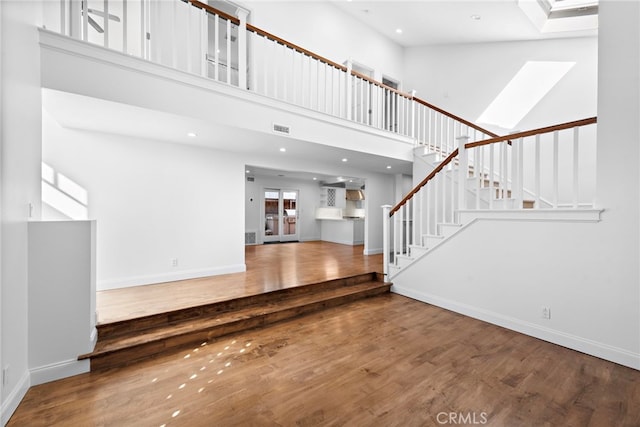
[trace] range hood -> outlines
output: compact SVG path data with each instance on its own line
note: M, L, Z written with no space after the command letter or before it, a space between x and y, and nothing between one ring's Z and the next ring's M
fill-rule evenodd
M348 189L346 191L346 200L355 201L359 201L364 200L364 191L360 190Z

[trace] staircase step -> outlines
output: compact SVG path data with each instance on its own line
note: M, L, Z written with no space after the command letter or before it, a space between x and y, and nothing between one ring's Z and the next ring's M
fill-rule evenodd
M145 323L145 319L119 322L118 327L100 331L98 342L93 352L80 356L79 359L91 359L91 370L100 370L128 364L153 356L168 350L201 343L228 334L263 326L360 299L389 292L391 284L382 282L377 274L371 274L276 291L256 296L199 307L199 315L194 315L194 310L190 309L169 313L164 323L154 319ZM127 322L131 328L126 332Z
M410 256L415 259L428 252L428 247L419 245L409 245L409 248Z
M444 236L440 235L423 235L422 237L423 241L423 245L428 248L431 249L438 245L439 244L444 240Z
M462 224L449 224L439 223L438 226L439 235L446 239L456 233L462 228Z
M403 268L409 265L413 262L414 258L414 257L406 255L400 254L396 254L395 259L395 263L399 268Z

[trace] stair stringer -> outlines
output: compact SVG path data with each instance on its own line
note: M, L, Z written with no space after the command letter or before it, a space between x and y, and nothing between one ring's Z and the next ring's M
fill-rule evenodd
M546 221L557 222L596 222L600 220L601 209L504 209L500 210L478 209L470 209L468 210L458 210L456 214L458 219L458 223L459 229L453 232L448 236L443 238L440 243L430 248L424 247L416 257L408 257L404 256L404 261L405 265L400 268L394 266L393 271L390 271L390 280L396 278L404 271L410 268L421 260L429 256L436 250L450 244L454 239L478 221L529 221L542 222ZM408 262L406 258L411 258Z

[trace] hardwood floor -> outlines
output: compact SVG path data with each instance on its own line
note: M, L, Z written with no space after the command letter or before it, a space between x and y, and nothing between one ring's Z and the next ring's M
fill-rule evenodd
M151 285L97 292L98 323L101 324L139 317L246 296L261 294L265 292L350 276L372 272L382 272L382 255L363 256L363 246L350 246L318 241L311 242L247 246L245 250L247 272Z
M348 304L264 328L232 335L134 365L102 372L85 374L31 388L8 425L13 426L269 426L273 425L294 426L425 426L460 425L517 426L640 426L640 372L394 294L389 294Z
M640 371L633 370L508 330L394 294L383 294L257 329L227 335L180 350L169 351L129 366L84 374L31 388L7 425L11 426L260 426L429 426L454 425L523 426L640 426ZM361 248L315 242L300 244L272 245L247 248L247 273L99 293L100 323L288 287L381 270L381 256L363 257Z

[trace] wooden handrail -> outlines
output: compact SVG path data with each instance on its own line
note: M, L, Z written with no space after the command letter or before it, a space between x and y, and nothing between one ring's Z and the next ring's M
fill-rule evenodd
M563 130L597 123L597 117L568 122L560 124L512 134L500 137L496 137L489 139L465 144L465 149L470 149L476 147L507 141ZM390 217L397 211L436 175L458 155L459 150L457 148L424 179L415 187L395 206L391 209L389 215Z
M590 118L568 122L561 124L540 128L532 130L515 133L506 136L498 137L470 143L466 144L464 148L468 149L489 144L498 143L507 140L512 140L537 135L543 134L566 129L588 125L597 123L597 117L592 117Z
M186 0L187 2L200 9L202 9L219 16L226 20L230 21L236 25L240 25L240 21L239 18L233 16L199 1L195 0Z
M426 177L394 207L390 211L389 215L390 217L404 205L409 200L424 186L432 179L446 166L458 155L459 150L455 149L454 151L450 153L444 161L443 161Z
M247 23L247 30L255 33L292 49L326 64L344 72L347 72L347 67L343 65L334 62L288 41L283 39L257 27Z
M419 103L444 115L462 123L470 127L493 137L499 137L499 135L492 132L464 119L449 112L440 108L421 99L416 97L413 97L414 100ZM506 139L512 139L510 135Z
M401 96L410 100L414 99L413 95L406 93L385 84L377 81L372 78L354 70L350 70L352 75L367 81L372 84L395 93Z

